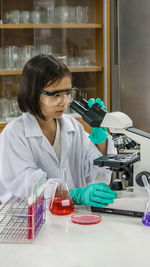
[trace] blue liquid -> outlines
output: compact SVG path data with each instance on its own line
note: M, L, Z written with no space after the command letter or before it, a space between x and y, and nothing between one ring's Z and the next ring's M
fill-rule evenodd
M147 226L150 226L150 212L149 212L145 214L144 212L142 219L142 223Z

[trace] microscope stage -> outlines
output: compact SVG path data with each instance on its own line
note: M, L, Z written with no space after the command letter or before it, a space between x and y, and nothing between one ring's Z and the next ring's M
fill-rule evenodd
M106 166L107 167L120 169L121 168L125 168L123 167L129 166L136 162L140 160L140 158L139 154L135 153L131 154L108 154L94 160L94 165L96 165L100 167Z

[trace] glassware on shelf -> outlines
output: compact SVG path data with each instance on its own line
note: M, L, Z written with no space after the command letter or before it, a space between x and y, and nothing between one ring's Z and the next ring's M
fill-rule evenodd
M80 89L80 90L78 90L77 99L78 101L81 101L82 99L85 99L88 100L88 95L87 92L85 91L85 89ZM86 88L87 89L87 88Z
M53 24L54 22L54 7L47 7L46 12L46 23L49 24Z
M3 116L4 104L3 99L0 99L0 121L3 121L4 120Z
M2 59L0 62L0 69L13 70L18 70L24 67L25 63L31 58L35 55L35 50L34 46L30 45L25 46L21 47L17 46L8 46L0 49L0 58ZM51 51L51 47L49 47L50 52Z
M21 10L23 11L17 10L10 10L12 11L8 11L4 13L4 23L7 24L18 24L23 23L21 24L37 23L41 23L41 19L42 13L40 10L35 10L31 12L28 10Z
M19 24L20 22L20 11L18 10L14 10L10 11L10 23L15 24Z
M49 55L52 54L52 47L51 45L47 45L43 44L41 45L40 45L35 48L34 46L30 45L25 46L21 47L17 46L9 46L2 48L0 48L0 69L13 70L22 69L20 68L24 67L25 63L33 57L34 55L43 54ZM64 62L66 65L67 63L67 61L65 56L63 56Z
M61 5L63 6L59 6L53 7L55 6L49 6L46 8L38 6L37 6L36 10L31 11L25 10L19 11L21 10L11 10L4 13L4 23L8 24L9 23L15 24L24 23L24 24L33 23L37 24L44 23L50 24L57 23L55 24L64 23L88 23L89 18L88 17L88 6L77 6Z
M89 57L81 57L81 65L84 66L90 66L91 65L90 62Z
M90 48L83 48L81 52L84 63L84 65L92 65L92 66L96 65L96 53L95 49L92 48L88 49Z
M20 22L20 11L18 10L11 10L4 13L4 23L9 24L19 24Z
M55 54L55 56L65 64L67 65L68 63L68 57L65 55Z
M16 46L8 46L4 48L4 69L11 70L20 69L20 47Z
M72 23L76 23L76 7L70 7L69 10L70 15L69 22Z
M90 61L88 57L80 56L82 57L69 57L68 60L68 65L72 67L86 67L91 65Z
M7 24L11 23L11 20L10 11L8 11L4 13L4 18L3 19L5 24Z
M54 18L55 23L88 23L88 6L77 6L71 7L73 6L62 5L64 6L57 6L55 9L55 20Z
M23 46L21 49L21 67L25 67L24 66L28 60L30 60L34 55L35 51L34 46L30 45L26 45L28 46Z
M84 6L83 9L83 23L88 23L89 21L88 11L89 12L88 6Z
M57 6L55 9L55 23L69 23L70 21L70 7L66 5L62 6Z
M7 99L9 98L1 98L0 101L0 117L1 121L4 121L8 122L12 120L14 118L22 114L21 113L21 112L18 105L17 99L15 98Z
M60 17L61 23L69 23L70 21L70 7L66 5L65 5L61 7L60 10Z
M69 57L68 60L68 65L71 67L75 67L80 66L80 62L79 57Z
M19 108L18 103L16 98L12 98L10 102L10 107L11 115L14 117L16 117L20 115L21 113Z
M41 11L39 10L35 10L31 12L31 23L36 24L40 24L41 22Z
M79 23L88 23L88 7L86 6L77 6L76 9L76 22Z
M3 68L3 55L2 51L3 51L2 47L0 47L0 70L4 69Z
M26 10L22 10L24 11L20 11L20 23L27 24L31 23L31 15L30 11Z
M6 117L10 116L9 107L9 100L5 98L1 98L0 100L1 110L1 119L4 121L6 121Z
M55 6L54 19L55 24L61 23L59 22L61 21L60 14L60 8L58 5L56 8Z
M50 45L46 45L42 44L44 45L39 45L37 48L37 53L40 54L44 54L48 55L52 54L52 46Z

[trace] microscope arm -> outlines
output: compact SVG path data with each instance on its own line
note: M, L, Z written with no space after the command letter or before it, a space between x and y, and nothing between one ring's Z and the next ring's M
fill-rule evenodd
M119 130L125 129L133 126L132 120L129 117L129 116L124 113L120 112L113 112L109 113L97 103L95 103L90 109L88 106L88 102L85 100L83 99L79 102L75 101L75 100L71 102L70 107L82 116L83 119L89 126L94 127L105 127L115 129L118 131Z

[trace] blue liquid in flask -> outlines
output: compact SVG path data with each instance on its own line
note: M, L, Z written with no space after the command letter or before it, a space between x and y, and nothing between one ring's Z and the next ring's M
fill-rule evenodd
M142 223L147 226L150 226L150 212L146 213L144 213L142 217Z

